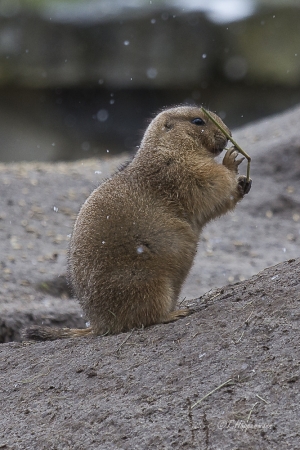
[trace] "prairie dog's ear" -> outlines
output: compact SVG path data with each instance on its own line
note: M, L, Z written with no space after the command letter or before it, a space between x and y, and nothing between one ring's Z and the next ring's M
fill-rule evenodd
M174 126L174 125L170 119L169 118L165 120L165 125L164 123L165 131L170 131Z

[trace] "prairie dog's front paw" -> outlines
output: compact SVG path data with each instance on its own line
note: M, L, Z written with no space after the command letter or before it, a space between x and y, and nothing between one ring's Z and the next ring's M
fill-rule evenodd
M252 182L252 180L251 179L247 180L247 177L243 175L238 178L238 187L241 194L243 196L246 194L248 194L251 188Z
M222 164L228 169L234 172L234 173L238 173L238 167L245 158L243 157L239 159L236 159L239 153L234 146L227 150L227 151L223 159L223 160Z

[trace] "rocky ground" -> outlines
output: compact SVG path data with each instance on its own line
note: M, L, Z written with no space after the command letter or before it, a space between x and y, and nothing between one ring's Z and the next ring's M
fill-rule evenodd
M300 231L300 134L299 127L300 111L299 107L285 113L235 131L234 138L254 158L251 168L252 190L234 212L210 224L203 232L195 264L182 291L182 299L196 310L191 316L172 324L161 325L116 336L30 344L18 343L21 327L32 323L54 325L85 326L85 319L75 299L70 298L64 277L66 270L66 251L73 221L80 205L92 189L127 157L102 160L87 160L74 163L22 163L1 165L0 254L1 279L0 292L0 399L2 413L0 423L0 449L165 449L173 448L222 449L294 449L299 447L299 351L298 347L299 311Z

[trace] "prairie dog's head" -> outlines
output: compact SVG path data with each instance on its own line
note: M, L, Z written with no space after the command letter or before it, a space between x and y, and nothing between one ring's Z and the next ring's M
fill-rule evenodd
M199 107L182 106L165 110L157 115L152 121L146 131L142 142L153 146L157 146L161 143L165 143L169 140L183 144L185 140L186 143L191 142L192 137L193 147L205 152L213 157L218 156L223 150L227 143L227 139L222 132L206 115ZM210 113L219 124L231 135L231 132L218 116L212 112Z

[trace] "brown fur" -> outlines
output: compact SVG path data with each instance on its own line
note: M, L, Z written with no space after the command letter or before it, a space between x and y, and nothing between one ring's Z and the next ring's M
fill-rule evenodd
M227 142L222 132L196 107L177 107L162 112L155 117L146 131L138 151L132 162L93 191L80 210L74 227L69 250L69 277L75 293L92 327L86 330L55 329L39 327L29 328L24 336L33 339L51 339L89 334L120 333L134 328L173 321L188 314L188 309L175 310L181 287L192 265L200 233L205 224L235 207L236 203L250 190L251 182L247 183L245 177L237 177L238 166L243 159L236 159L238 152L233 148L226 153L221 165L213 159L223 150ZM202 118L206 123L198 126L191 121L196 118ZM214 115L217 121L229 131L218 116Z

